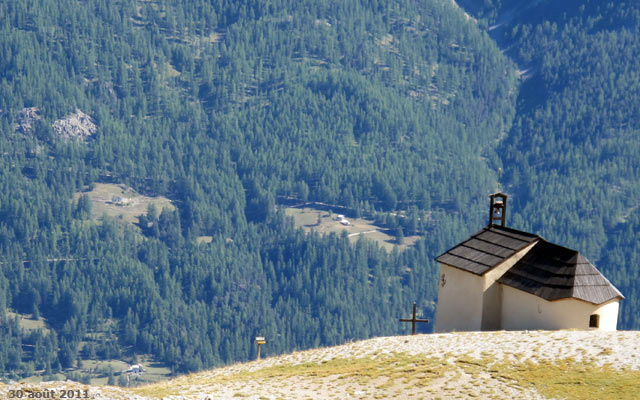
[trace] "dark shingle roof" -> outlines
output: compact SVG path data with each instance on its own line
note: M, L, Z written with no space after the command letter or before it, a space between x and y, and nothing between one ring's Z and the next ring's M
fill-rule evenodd
M556 300L566 298L575 298L596 304L601 304L611 299L624 297L585 257L578 252L546 241L541 239L531 250L500 278L498 282L524 291L549 300Z
M482 275L534 241L539 240L540 236L504 227L495 226L491 227L486 227L465 241L436 258L438 262L452 266L478 275Z
M601 304L612 299L625 297L579 252L549 242L536 235L500 226L484 228L463 242L436 258L438 262L479 275L483 275L531 243L538 242L523 257L500 278L498 282L527 292L548 300L556 300L566 298L575 298L596 304Z

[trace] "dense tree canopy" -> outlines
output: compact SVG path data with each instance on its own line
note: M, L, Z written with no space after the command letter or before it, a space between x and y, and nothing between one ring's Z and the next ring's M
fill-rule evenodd
M308 1L112 1L44 0L0 3L0 147L2 151L0 210L0 309L45 318L48 331L22 331L3 316L0 371L26 375L37 369L51 373L78 364L78 359L130 357L134 354L151 354L181 372L252 357L251 336L260 333L270 337L269 350L274 353L405 331L396 320L416 299L428 317L434 310L436 271L432 257L481 223L484 195L495 186L495 175L485 159L510 122L515 96L515 69L489 38L467 22L460 11L442 2ZM366 239L351 246L345 235L304 235L277 208L279 198L288 196L341 205L355 215L379 213L378 220L403 235L420 231L426 238L407 251L389 253ZM134 226L106 216L94 221L87 191L100 182L123 183L147 195L163 195L173 200L176 210L150 209ZM91 116L98 130L87 142L61 139L53 124L79 109ZM26 110L35 110L33 119L25 120ZM397 218L399 211L412 218Z
M268 336L271 354L373 336L407 332L396 320L416 300L428 318L433 316L437 279L434 257L486 223L487 194L501 187L513 196L508 223L584 252L625 293L620 326L639 328L636 280L639 273L638 134L638 11L635 5L563 1L563 13L547 13L552 1L537 2L535 10L503 16L519 2L460 2L480 18L477 23L448 1L292 1L38 0L0 3L0 373L13 377L56 372L89 358L110 359L149 353L179 373L253 357L252 336ZM424 237L408 250L388 252L364 238L353 245L345 235L304 234L282 212L282 198L295 198L339 205L354 215L370 215L395 232L397 242L418 232ZM176 209L150 209L133 225L109 216L93 217L97 207L86 194L95 184L122 183L144 194L168 196ZM87 141L63 140L53 124L80 109L92 117L98 131ZM47 321L47 330L23 330L9 312L29 314ZM499 22L504 26L487 33L482 30ZM517 69L530 71L518 81Z

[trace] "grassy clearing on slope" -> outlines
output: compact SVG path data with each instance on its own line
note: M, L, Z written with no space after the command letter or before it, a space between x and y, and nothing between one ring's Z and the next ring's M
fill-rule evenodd
M17 313L7 310L6 313L8 319L18 318L18 323L21 328L27 331L30 331L39 329L43 331L43 333L48 334L49 330L46 324L46 320L41 317L36 321L31 314L21 314Z
M374 225L372 221L361 218L347 218L351 225L344 225L336 218L338 214L306 207L305 208L287 207L285 210L286 215L294 218L294 223L297 228L302 228L307 232L315 231L321 234L335 233L339 235L345 230L349 236L349 240L354 243L362 236L368 239L375 241L388 251L394 250L392 249L404 250L414 244L421 237L417 236L409 236L405 237L401 245L396 244L396 238L386 230L378 226Z
M141 195L131 188L124 185L97 183L91 191L75 194L74 201L77 201L82 194L87 194L91 201L91 214L94 219L98 219L105 214L109 216L131 224L138 223L138 217L146 213L149 205L154 204L160 214L164 207L174 211L175 208L169 199L161 196L155 197L149 197Z

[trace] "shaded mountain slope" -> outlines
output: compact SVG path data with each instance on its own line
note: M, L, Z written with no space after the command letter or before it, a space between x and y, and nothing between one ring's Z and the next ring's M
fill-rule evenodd
M516 1L505 1L483 10L489 25L506 13L516 14L498 35L508 53L521 67L529 70L521 83L514 122L506 138L497 149L505 172L500 182L513 197L513 224L517 227L536 232L552 240L582 250L628 297L622 304L621 327L638 328L638 291L636 283L640 275L640 218L638 200L640 196L640 113L638 49L634 44L640 39L640 8L634 3L598 2L560 2L543 1L524 7Z

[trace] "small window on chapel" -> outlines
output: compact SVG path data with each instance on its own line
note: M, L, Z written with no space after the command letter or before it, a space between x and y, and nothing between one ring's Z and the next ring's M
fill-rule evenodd
M591 314L589 320L589 327L592 328L599 328L599 315L597 314Z

